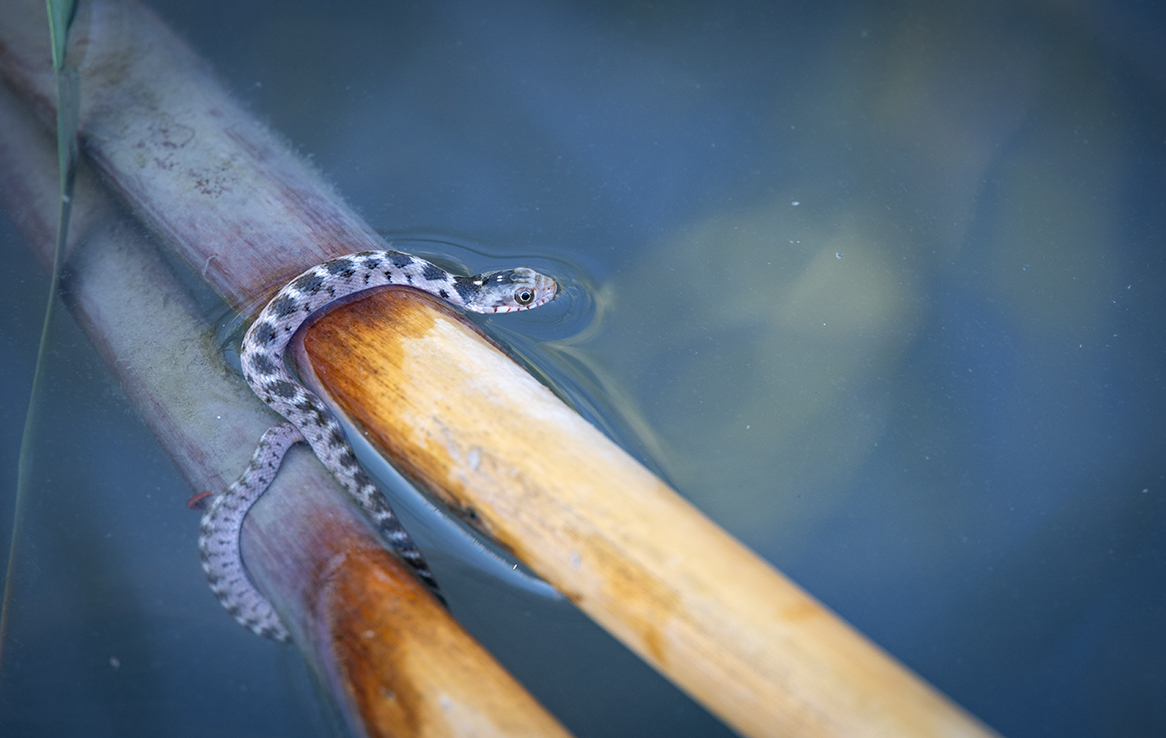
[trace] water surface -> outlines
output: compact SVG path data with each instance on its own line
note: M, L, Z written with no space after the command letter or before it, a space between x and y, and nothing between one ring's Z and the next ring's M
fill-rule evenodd
M377 229L487 245L493 255L557 263L576 289L554 314L511 316L488 326L574 392L599 423L713 518L902 661L1006 736L1117 736L1166 734L1166 394L1163 387L1166 208L1166 36L1160 11L1139 3L986 4L957 8L924 3L712 4L627 3L267 4L154 2L241 98L312 160ZM203 585L185 487L66 317L56 332L45 437L38 439L40 502L29 509L23 537L38 586L11 645L0 706L5 735L35 735L84 724L89 735L325 735L330 727L295 656L256 639L224 616ZM512 588L469 567L462 574L464 622L578 735L714 735L726 729L561 603ZM0 462L13 480L45 283L9 228L0 232L11 265L1 324Z

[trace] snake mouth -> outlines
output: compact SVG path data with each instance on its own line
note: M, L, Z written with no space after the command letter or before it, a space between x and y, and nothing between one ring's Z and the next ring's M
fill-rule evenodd
M543 305L555 299L558 295L559 287L557 281L546 275L538 274L535 281L535 298L529 306L531 308Z

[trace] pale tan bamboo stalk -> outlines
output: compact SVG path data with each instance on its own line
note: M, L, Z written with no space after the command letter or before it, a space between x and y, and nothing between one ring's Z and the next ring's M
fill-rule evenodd
M569 735L434 600L378 541L365 520L345 500L331 476L305 450L293 449L270 490L253 509L243 530L243 552L252 575L277 606L308 659L325 678L357 734L376 736L564 736ZM66 264L68 305L136 409L194 490L220 490L241 471L261 431L279 419L261 405L239 377L227 373L210 329L161 255L127 216L112 205L83 165L75 192L71 249ZM10 211L43 265L51 263L57 202L55 150L50 138L0 83L0 200ZM173 490L176 512L190 491Z
M483 529L652 665L737 730L748 736L951 736L984 737L992 732L897 662L702 515L461 320L425 296L395 289L339 309L318 321L306 334L300 368L362 427L398 467L454 506L471 511Z

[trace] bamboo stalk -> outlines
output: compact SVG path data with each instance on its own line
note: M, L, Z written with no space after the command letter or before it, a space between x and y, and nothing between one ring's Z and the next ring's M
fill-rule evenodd
M373 302L389 316L365 326L342 323L356 306L322 320L310 333L308 351L348 412L373 432L395 462L425 485L475 513L484 527L637 652L737 729L749 735L991 735L987 730L892 660L684 502L475 334L428 302L411 299L405 309L380 296ZM311 171L222 92L194 55L149 13L131 1L83 3L74 32L86 104L80 120L87 154L124 199L233 305L248 306L302 268L332 255L384 245ZM244 531L245 554L266 591L297 619L315 603L344 604L332 598L310 599L315 580L307 572L277 565L283 555L293 559L313 536L335 541L337 534L283 496L258 506ZM32 20L44 11L34 0L6 0L0 32L0 70L45 114L51 113L51 75ZM320 572L337 559L310 557ZM292 472L308 460L301 453L291 460ZM362 360L381 374L368 377Z
M96 0L79 3L70 38L69 59L77 65L82 84L80 134L86 158L137 217L235 309L249 310L305 268L347 252L385 247L384 242L311 167L241 107L210 73L206 64L151 12L133 0ZM55 95L43 3L36 0L0 0L0 73L50 128L55 122Z
M565 738L570 734L468 634L413 576L406 566L380 544L364 519L344 500L329 478L324 500L312 500L306 505L296 501L318 496L294 478L285 485L281 500L249 515L253 530L244 553L253 575L293 619L290 630L352 717L359 716L359 732L375 737L503 736L541 736ZM323 472L313 456L304 450L280 475Z
M319 391L327 393L404 472L457 508L648 662L742 734L752 736L990 736L992 732L885 653L722 530L595 429L474 330L427 296L404 290L389 290L331 312L306 331L299 367Z
M564 736L568 734L433 599L379 542L364 518L348 503L329 474L305 450L292 449L273 485L248 516L241 542L250 573L275 604L310 662L325 676L355 733L377 736L521 735ZM69 307L148 426L194 490L220 490L241 471L261 431L276 420L238 377L227 373L209 327L165 261L130 220L110 203L89 171L81 167L74 199L74 224L67 266ZM55 148L20 104L0 84L0 196L44 265L50 263L57 203ZM11 71L12 54L0 26L0 68ZM5 21L16 19L10 5L4 8ZM33 3L28 11L43 13L43 7ZM181 230L188 241L198 235Z

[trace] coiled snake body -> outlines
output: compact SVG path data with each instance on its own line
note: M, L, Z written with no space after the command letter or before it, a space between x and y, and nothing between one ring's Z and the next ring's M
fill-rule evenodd
M245 514L272 481L288 448L299 441L306 441L323 464L359 504L398 553L436 593L437 587L426 561L393 512L385 496L360 467L337 419L323 402L295 379L284 364L284 351L298 328L316 311L348 295L383 285L401 285L419 289L467 311L486 313L510 312L535 308L553 299L558 288L554 280L525 267L467 277L454 275L422 259L403 253L389 250L362 252L340 257L311 268L289 283L268 303L243 338L241 357L244 377L258 397L289 421L265 431L246 470L224 493L217 495L202 518L199 539L200 558L212 592L237 621L261 636L285 642L290 637L270 603L253 585L245 572L239 549L239 535Z

